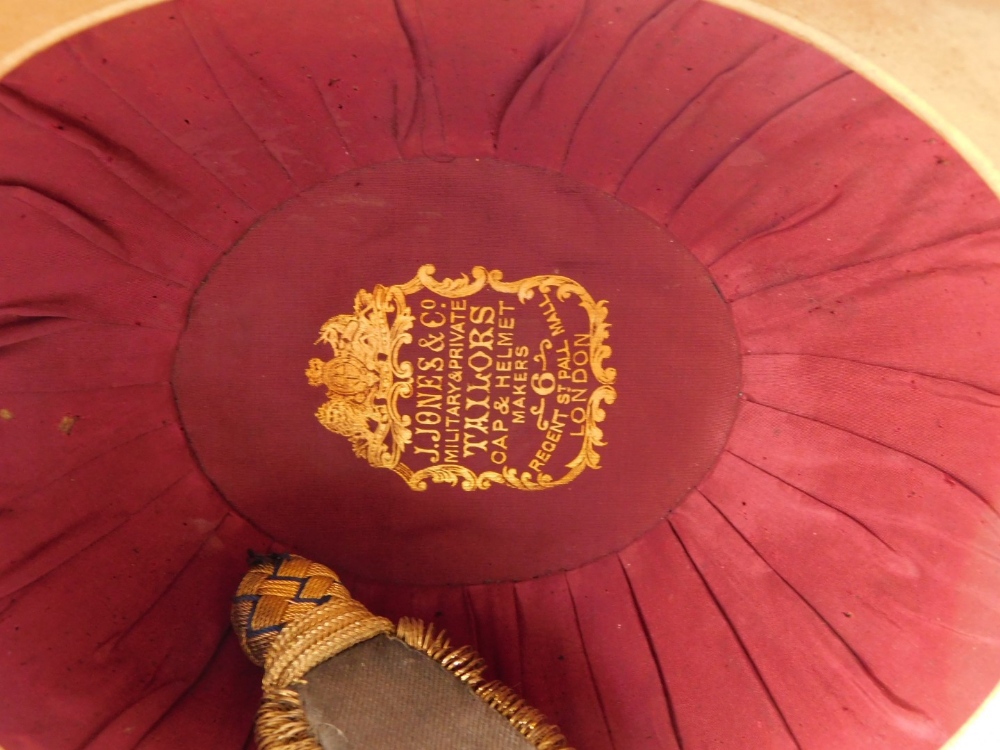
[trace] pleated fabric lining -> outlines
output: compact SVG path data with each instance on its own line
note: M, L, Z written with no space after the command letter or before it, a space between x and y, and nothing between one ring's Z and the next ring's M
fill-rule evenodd
M404 158L489 157L559 171L609 192L662 222L707 266L731 306L743 349L744 402L724 455L700 487L663 524L623 551L572 571L528 581L460 587L410 587L346 580L354 594L380 615L423 617L479 649L503 679L559 724L579 749L939 747L1000 679L998 472L1000 360L1000 204L967 165L934 133L871 85L807 45L732 12L698 2L430 2L203 0L159 5L97 27L46 51L7 76L0 88L0 300L0 439L2 443L0 579L0 744L9 749L245 747L257 698L257 677L227 630L228 601L244 568L246 548L273 544L230 509L198 469L179 423L170 384L173 356L192 294L213 264L261 215L311 185L353 168Z

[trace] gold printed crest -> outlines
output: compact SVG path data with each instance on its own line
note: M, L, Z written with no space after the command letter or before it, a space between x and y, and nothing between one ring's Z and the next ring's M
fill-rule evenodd
M565 276L546 275L505 282L501 271L475 267L471 275L437 281L433 265L426 265L406 284L362 290L355 297L353 314L334 316L322 326L318 342L331 345L333 359L311 359L306 374L311 385L326 387L327 400L315 414L324 427L349 439L356 454L375 467L394 470L413 490L426 490L428 480L472 490L504 485L524 490L540 490L567 484L587 468L600 469L599 447L606 445L600 424L607 417L602 405L614 403L616 370L604 366L610 354L606 301L595 301L582 285Z

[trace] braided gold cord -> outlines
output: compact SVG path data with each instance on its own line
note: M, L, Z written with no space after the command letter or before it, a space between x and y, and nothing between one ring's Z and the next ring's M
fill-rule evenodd
M356 600L350 599L343 600L335 599L317 608L286 626L272 643L266 658L263 685L265 691L285 688L303 680L308 671L328 659L357 644L379 635L392 633L395 627L388 619L375 616Z
M352 600L349 593L332 570L318 563L294 555L273 555L255 559L240 583L232 605L231 616L233 627L245 652L256 665L264 666L267 654L273 642L287 625L331 600Z

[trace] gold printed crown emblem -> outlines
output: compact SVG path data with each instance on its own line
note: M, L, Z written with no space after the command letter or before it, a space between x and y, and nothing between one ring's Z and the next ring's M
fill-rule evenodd
M306 374L313 386L326 386L328 399L315 414L324 427L349 439L357 456L367 459L373 466L396 469L405 445L410 442L409 418L398 413L398 399L412 394L412 363L399 361L400 348L411 341L409 332L414 320L401 288L377 285L372 293L362 290L355 297L353 315L337 315L323 325L317 343L328 343L334 351L334 358L328 361L311 358Z

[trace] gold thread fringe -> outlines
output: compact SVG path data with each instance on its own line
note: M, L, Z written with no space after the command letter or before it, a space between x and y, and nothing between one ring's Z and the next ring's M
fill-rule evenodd
M527 704L516 692L499 681L486 682L483 677L486 667L485 661L470 647L453 648L444 630L436 631L433 625L414 618L402 618L396 626L396 636L409 646L426 654L470 687L476 695L510 722L513 727L539 750L573 750L557 726L549 723L541 712Z
M264 695L256 716L255 735L258 750L323 750L315 738L310 724L305 714L300 694L295 688L272 690Z

